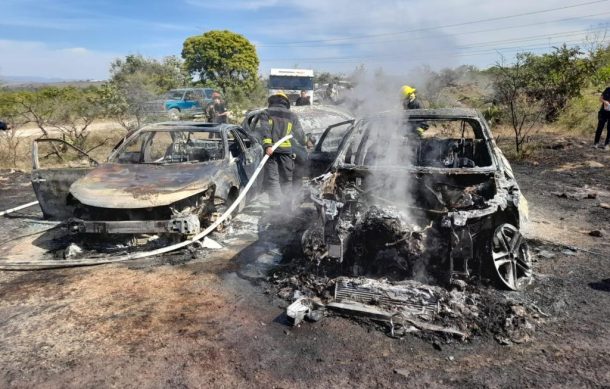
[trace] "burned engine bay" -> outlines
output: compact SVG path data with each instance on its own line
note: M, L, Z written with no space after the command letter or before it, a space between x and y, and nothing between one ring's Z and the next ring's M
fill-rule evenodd
M332 169L311 181L311 197L319 218L303 233L302 246L305 261L300 271L308 274L306 285L314 284L313 293L306 293L288 309L288 316L300 320L299 312L315 312L317 307L351 314L355 312L392 322L397 314L409 318L411 324L423 316L429 319L452 305L448 289L465 290L476 285L494 285L501 289L520 290L532 281L531 261L527 245L518 228L526 212L526 204L507 162L493 141L483 119L468 111L460 117L453 117L454 110L439 110L431 115L410 117L406 125L401 122L399 131L390 132L385 121L380 132L379 122L358 122L342 142ZM429 130L424 137L413 137L411 129L424 123ZM452 125L459 135L441 133ZM280 285L292 284L280 281Z

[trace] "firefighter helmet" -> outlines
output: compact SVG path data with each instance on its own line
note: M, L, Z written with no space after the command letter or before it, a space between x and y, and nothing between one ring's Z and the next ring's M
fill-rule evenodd
M401 89L401 94L404 100L405 99L410 97L416 93L416 89L408 85L404 85Z
M285 93L284 91L279 91L269 96L268 100L269 104L276 97L278 97L284 100L287 105L290 106L290 101L288 97Z

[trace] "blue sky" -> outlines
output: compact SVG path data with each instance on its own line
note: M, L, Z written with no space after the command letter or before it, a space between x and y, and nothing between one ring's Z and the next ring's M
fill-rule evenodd
M156 58L180 54L184 38L214 29L226 29L243 34L257 46L263 75L272 67L311 67L317 70L349 73L360 63L371 69L382 68L389 73L402 73L423 65L429 65L435 68L468 64L484 67L495 63L503 53L509 59L519 50L543 52L564 41L573 44L583 43L586 39L603 40L610 13L610 0L587 1L527 0L497 1L381 0L360 1L351 0L234 0L220 1L198 0L151 1L105 0L76 1L72 0L1 0L0 5L0 76L32 76L71 79L106 79L111 59L134 53Z

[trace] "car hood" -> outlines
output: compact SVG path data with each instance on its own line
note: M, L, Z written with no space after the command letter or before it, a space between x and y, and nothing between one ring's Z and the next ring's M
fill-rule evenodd
M207 189L210 183L215 181L215 177L219 172L224 161L212 161L212 162L192 164L154 165L120 164L105 164L98 167L72 184L70 188L70 193L83 204L95 207L129 209L165 206L194 195Z

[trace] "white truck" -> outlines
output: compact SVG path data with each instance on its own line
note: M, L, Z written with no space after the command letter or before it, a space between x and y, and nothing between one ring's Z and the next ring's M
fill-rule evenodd
M314 96L314 73L313 69L283 69L271 68L268 86L269 94L271 95L280 91L283 91L289 98L293 105L300 94L301 90L305 90L310 98L310 104L313 104Z

